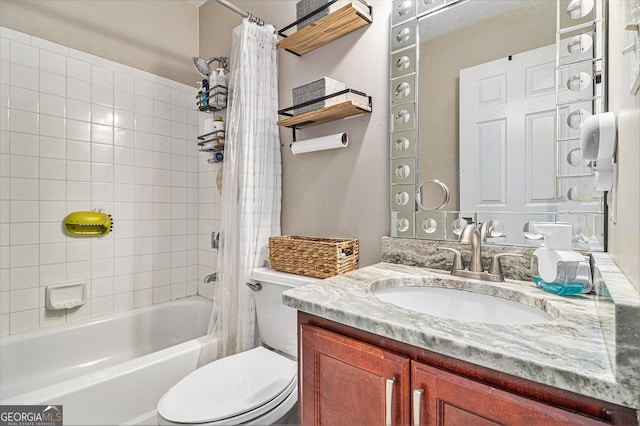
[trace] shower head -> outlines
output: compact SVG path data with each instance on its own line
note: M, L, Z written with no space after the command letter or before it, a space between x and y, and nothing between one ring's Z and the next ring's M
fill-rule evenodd
M211 70L209 66L211 60L207 61L200 57L193 57L193 61L195 66L197 70L203 77L207 77L211 74Z
M193 57L193 62L198 72L204 77L209 77L212 71L210 67L210 63L214 61L218 61L222 68L227 68L229 61L228 57L213 57L207 60L206 60L201 57Z

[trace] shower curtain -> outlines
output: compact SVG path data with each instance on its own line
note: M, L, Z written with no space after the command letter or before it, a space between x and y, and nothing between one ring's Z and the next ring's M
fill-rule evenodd
M225 356L250 349L256 346L255 306L253 300L253 292L245 285L253 268L262 266L267 258L268 236L280 234L281 184L281 167L280 144L277 126L277 101L278 97L275 28L270 25L260 26L245 18L241 25L235 28L233 33L229 82L229 102L221 203L221 231L217 281L214 285L213 311L209 328L212 344L201 354L200 365Z

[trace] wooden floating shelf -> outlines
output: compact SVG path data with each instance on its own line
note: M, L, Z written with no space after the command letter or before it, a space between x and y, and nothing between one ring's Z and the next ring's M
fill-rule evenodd
M368 11L364 12L352 2L294 33L289 36L284 35L283 30L278 33L285 38L278 42L277 46L288 51L300 56L326 44L361 27L371 23L372 19ZM364 4L361 8L365 9Z
M358 103L350 100L327 107L283 119L278 121L276 125L287 127L292 127L297 129L309 127L329 122L336 120L372 112L371 106Z

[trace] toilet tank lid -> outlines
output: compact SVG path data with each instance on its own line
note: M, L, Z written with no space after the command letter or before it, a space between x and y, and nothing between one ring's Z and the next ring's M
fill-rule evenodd
M319 281L319 279L317 278L277 271L271 268L265 267L261 268L257 268L252 271L249 278L257 282L275 284L285 285L293 287L296 286L301 286Z

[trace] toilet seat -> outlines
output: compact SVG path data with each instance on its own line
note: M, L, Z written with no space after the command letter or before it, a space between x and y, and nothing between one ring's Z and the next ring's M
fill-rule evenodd
M243 424L261 416L277 407L297 389L297 363L263 347L257 348L217 360L198 369L185 377L164 394L158 404L158 415L169 424L173 423L184 424Z

